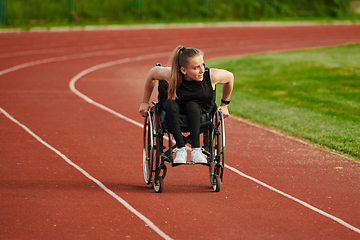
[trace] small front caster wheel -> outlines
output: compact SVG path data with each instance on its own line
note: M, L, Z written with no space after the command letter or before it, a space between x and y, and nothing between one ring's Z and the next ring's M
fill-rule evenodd
M159 176L156 180L153 187L154 187L155 192L160 193L163 191L164 187L164 181L163 177Z
M212 186L214 191L217 192L219 192L221 188L221 181L220 176L216 174L217 175L214 175Z

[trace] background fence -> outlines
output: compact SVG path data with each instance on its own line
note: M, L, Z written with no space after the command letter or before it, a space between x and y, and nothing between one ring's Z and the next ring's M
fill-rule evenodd
M157 22L200 21L204 20L211 21L222 21L255 20L285 18L301 18L322 17L339 18L353 15L351 8L350 0L240 0L128 0L0 0L0 23L4 25L20 25L54 23L68 23L73 21L80 22L112 22L116 23L137 22Z

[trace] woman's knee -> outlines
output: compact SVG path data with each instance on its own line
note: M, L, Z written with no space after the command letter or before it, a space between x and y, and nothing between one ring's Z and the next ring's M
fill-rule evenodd
M202 111L199 105L195 102L189 102L185 105L184 110L185 110L187 114L193 114L191 115L195 114L200 115Z

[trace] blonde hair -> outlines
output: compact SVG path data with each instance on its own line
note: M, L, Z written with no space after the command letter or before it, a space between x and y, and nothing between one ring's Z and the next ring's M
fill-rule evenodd
M200 50L195 48L186 48L180 45L175 48L169 61L169 65L171 66L171 75L169 80L168 95L168 99L174 100L177 99L176 91L178 87L179 87L183 80L183 74L180 69L182 68L180 67L187 67L189 58L192 58L202 54L203 57L204 53Z

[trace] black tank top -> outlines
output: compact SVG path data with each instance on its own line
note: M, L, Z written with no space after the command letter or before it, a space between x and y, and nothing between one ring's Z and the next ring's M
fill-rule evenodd
M202 81L191 81L183 80L181 84L178 88L176 92L177 96L178 97L176 101L180 104L180 106L190 101L194 101L194 102L198 103L204 112L210 112L214 108L214 104L216 96L216 91L212 87L210 76L210 72L209 68L205 68L204 76Z

